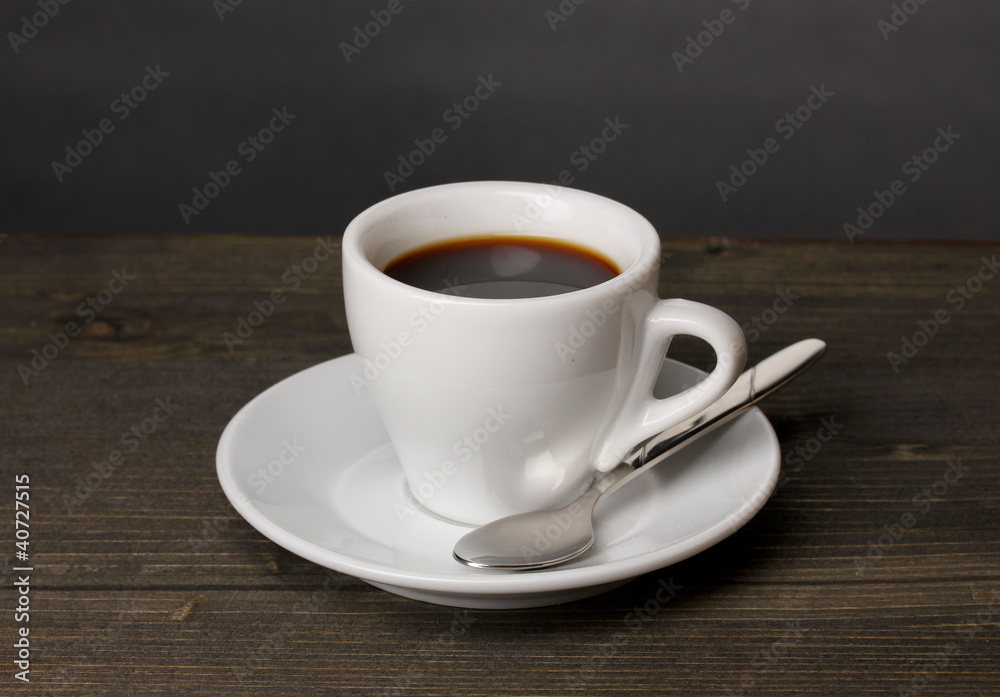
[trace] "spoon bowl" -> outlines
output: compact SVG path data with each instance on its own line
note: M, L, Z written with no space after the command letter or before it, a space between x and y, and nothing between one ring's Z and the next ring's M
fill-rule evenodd
M595 538L592 513L600 494L591 489L568 506L555 510L512 515L489 523L464 536L456 545L453 556L467 566L478 568L514 569L543 568L566 562L583 554L592 546Z

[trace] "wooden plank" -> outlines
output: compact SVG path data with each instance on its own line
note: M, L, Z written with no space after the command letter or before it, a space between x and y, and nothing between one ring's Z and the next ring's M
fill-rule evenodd
M735 535L690 560L642 577L606 595L569 605L525 611L463 611L406 600L311 564L265 540L230 509L214 475L214 454L220 431L244 402L283 377L351 350L344 317L337 240L311 237L11 236L0 242L0 461L2 530L13 541L13 475L32 475L32 679L51 694L354 694L512 694L954 694L989 694L999 684L1000 554L1000 418L995 402L1000 366L1000 280L987 280L960 308L948 297L997 253L998 245L666 241L661 294L709 302L747 325L752 363L800 337L817 336L829 342L829 353L811 372L764 404L782 443L785 465L778 489L763 511ZM105 478L86 480L131 427L167 398L179 406L172 416ZM25 385L18 371L72 320L84 330ZM286 298L250 337L230 351L224 336L277 289ZM887 357L940 311L948 313L937 334L896 370ZM136 278L88 323L78 308L123 270ZM10 608L14 601L12 546L2 556L0 599ZM695 342L678 342L670 354L697 365L705 354ZM671 579L683 587L668 605L654 603L659 580ZM824 418L843 425L828 443L815 438ZM961 463L962 477L937 492L951 461ZM917 520L899 539L882 538L898 525L909 514ZM6 612L0 640L14 639L12 617ZM772 311L781 295L792 300L784 313ZM329 254L307 274L302 261ZM325 582L335 588L310 605Z

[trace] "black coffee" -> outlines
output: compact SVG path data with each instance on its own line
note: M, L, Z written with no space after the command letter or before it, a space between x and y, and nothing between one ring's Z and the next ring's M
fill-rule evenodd
M590 250L563 242L548 239L498 235L490 237L466 238L434 244L419 248L391 261L383 271L389 276L414 287L447 294L477 298L504 299L549 296L586 288L614 278L620 272L611 261Z

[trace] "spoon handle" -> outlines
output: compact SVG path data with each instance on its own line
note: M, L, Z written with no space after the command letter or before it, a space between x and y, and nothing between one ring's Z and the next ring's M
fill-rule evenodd
M777 352L743 373L725 395L712 405L698 414L666 430L634 449L621 465L612 470L593 486L600 494L595 504L621 487L642 471L658 464L698 437L730 420L773 393L813 365L826 351L826 343L818 339L806 339Z

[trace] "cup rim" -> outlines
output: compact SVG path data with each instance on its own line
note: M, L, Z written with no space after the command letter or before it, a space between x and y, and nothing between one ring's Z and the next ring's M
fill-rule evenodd
M387 283L414 296L450 304L486 306L523 305L585 299L589 296L602 297L611 289L624 286L634 288L639 287L647 276L639 277L647 267L652 272L658 272L660 264L660 238L652 224L641 214L624 204L599 194L551 184L497 180L457 182L416 189L389 197L370 206L355 217L346 227L342 237L343 263L345 267L350 263L361 273L376 282ZM553 190L572 198L580 197L616 210L618 214L633 218L637 225L628 228L639 242L640 250L636 259L612 278L592 286L552 295L517 298L482 298L454 295L419 288L390 277L369 259L362 246L367 220L381 213L415 204L411 199L418 199L445 191L451 191L460 196L463 191L476 193L550 195Z

